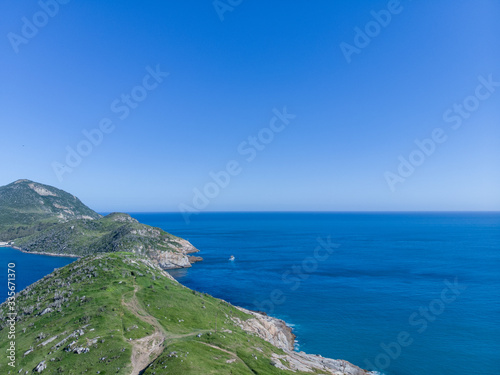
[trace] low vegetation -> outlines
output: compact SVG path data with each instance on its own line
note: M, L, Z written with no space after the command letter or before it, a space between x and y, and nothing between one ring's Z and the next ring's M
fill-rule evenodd
M189 266L186 254L198 251L191 244L158 228L142 224L125 213L114 213L103 217L86 206L76 197L59 189L27 180L20 180L0 188L0 242L4 242L28 252L81 256L107 252L128 251L161 259L161 252L175 253L179 256L184 257L183 266ZM174 266L165 261L165 268L173 268Z

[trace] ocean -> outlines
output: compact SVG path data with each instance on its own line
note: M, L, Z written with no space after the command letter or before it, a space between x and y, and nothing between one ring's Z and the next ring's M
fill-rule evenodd
M200 213L187 225L179 214L132 214L140 222L160 227L193 243L205 260L188 269L170 271L172 275L188 287L210 294L246 308L263 311L283 319L292 326L297 337L297 349L331 358L345 359L361 367L390 375L497 375L500 368L500 213ZM233 254L235 261L228 261Z
M188 269L170 271L180 282L193 289L211 294L245 308L263 311L283 319L292 326L297 337L296 349L332 358L345 359L365 369L377 370L386 375L497 375L500 364L500 213L199 213L187 225L179 213L139 213L131 215L143 223L162 228L193 243L205 260ZM4 273L0 273L0 285L6 283L7 261L15 261L19 274L19 287L25 286L74 259L24 254L12 249L1 248Z
M18 292L52 272L57 268L60 268L75 261L78 258L62 257L58 257L35 254L28 254L9 247L0 247L0 298L2 303L8 296L8 272L9 264L14 264L13 271L14 269L15 280L9 280L15 284L15 291Z

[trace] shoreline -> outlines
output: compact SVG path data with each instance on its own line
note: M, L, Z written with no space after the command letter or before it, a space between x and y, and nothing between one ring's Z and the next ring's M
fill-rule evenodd
M306 372L312 372L319 371L325 375L329 374L333 375L341 373L348 375L384 375L377 371L364 369L355 364L343 359L335 359L323 356L319 354L310 354L300 350L298 345L299 341L297 336L294 332L293 326L286 321L262 311L254 310L236 305L224 299L215 297L220 300L233 306L237 309L253 317L246 321L242 321L236 318L231 318L237 325L249 334L254 334L278 348L284 351L284 355L273 355L270 362L278 369L295 372L299 371ZM185 285L172 275L166 270L167 275L186 288L193 290ZM281 361L287 364L286 366L282 365Z
M22 248L12 245L7 244L9 243L4 243L0 242L0 248L11 248L19 251L26 254L41 255L49 256L54 257L77 258L76 259L82 258L82 256L80 256L72 254L62 254L43 252L32 252L24 250Z

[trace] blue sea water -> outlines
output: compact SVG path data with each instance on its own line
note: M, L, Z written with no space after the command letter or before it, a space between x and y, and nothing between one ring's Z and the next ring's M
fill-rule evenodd
M8 267L9 263L13 263L15 272L15 280L11 280L15 285L16 293L52 272L56 268L60 268L76 260L76 258L62 257L58 257L34 254L28 254L9 247L0 247L0 299L2 303L8 297Z
M191 224L186 224L181 215L175 213L157 214L131 214L141 222L161 228L189 240L199 249L204 260L188 269L170 271L176 278L188 287L211 294L246 308L264 311L283 319L293 326L299 350L327 357L345 359L362 367L389 375L498 375L500 364L500 213L202 213L192 217ZM1 259L0 286L2 300L6 297L7 263L16 262L18 290L75 259L26 254L9 248L0 248ZM228 261L231 255L235 256L235 262Z
M498 375L500 363L500 213L203 213L192 217L191 224L186 224L180 214L166 214L132 214L141 222L161 228L189 240L199 249L204 261L190 268L170 272L181 282L191 288L211 294L246 308L264 311L285 320L293 326L299 350L328 357L345 359L362 367L391 375ZM337 245L319 247L318 238ZM231 255L235 256L234 263L228 260Z

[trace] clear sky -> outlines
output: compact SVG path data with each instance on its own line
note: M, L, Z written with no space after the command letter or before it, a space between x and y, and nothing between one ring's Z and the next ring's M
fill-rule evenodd
M323 210L327 211L370 210L500 210L500 2L492 0L460 1L304 1L225 0L141 1L64 0L20 1L6 0L0 4L0 62L1 186L23 177L67 190L98 211L259 210Z

